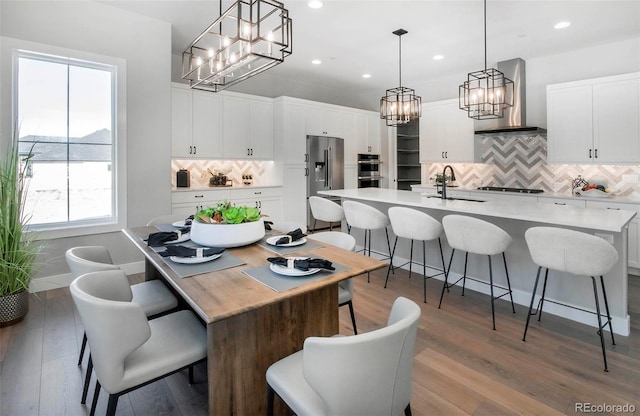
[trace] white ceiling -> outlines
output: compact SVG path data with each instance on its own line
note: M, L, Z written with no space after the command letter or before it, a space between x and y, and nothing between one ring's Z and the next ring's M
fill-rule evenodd
M341 97L383 95L385 89L398 86L398 37L391 33L398 28L405 28L409 33L402 37L402 86L411 87L422 79L434 79L460 75L463 82L465 73L483 69L483 2L479 0L324 0L324 8L310 9L306 0L284 0L293 22L293 54L282 64L239 85L236 90L272 96L287 95L307 98L311 95L324 96L330 91ZM588 0L487 0L487 50L489 67L502 60L520 57L526 60L640 36L640 0ZM172 47L174 55L179 55L199 33L219 15L219 1L167 0L103 0L107 4L169 22L172 26ZM552 25L563 20L571 21L571 27L556 31ZM311 65L311 59L322 59L322 65ZM435 61L431 58L437 54L444 55L444 60ZM179 68L174 64L174 80L179 78ZM373 77L363 80L362 73L370 73ZM232 2L226 0L222 3L225 10ZM368 106L374 110L377 101ZM346 98L333 101L350 101Z

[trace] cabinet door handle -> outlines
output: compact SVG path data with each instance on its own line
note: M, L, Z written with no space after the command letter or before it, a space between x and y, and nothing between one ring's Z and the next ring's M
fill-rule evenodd
M307 153L305 153L305 157L304 161L307 162L309 161L309 154Z
M308 177L309 175L309 168L305 168L305 176Z
M203 195L195 195L195 198L202 198L205 196Z
M595 149L594 154L595 158L598 158L598 149Z
M247 156L249 156L250 155L249 148L247 148Z
M253 148L249 149L251 150L251 156L253 156L253 152L254 152Z
M591 160L592 156L592 149L589 149L589 157Z
M261 195L261 191L257 191L253 193L256 195Z
M554 204L557 205L565 206L568 204L564 203L555 202Z
M620 208L612 207L607 207L608 210L620 210Z
M445 159L444 158L444 152L441 152L441 158Z
M445 151L445 158L448 158L448 151Z
M259 208L261 208L261 201L258 201L259 205Z
M189 154L192 154L192 146L189 146Z
M197 147L195 146L193 146L193 153L194 155L197 154Z

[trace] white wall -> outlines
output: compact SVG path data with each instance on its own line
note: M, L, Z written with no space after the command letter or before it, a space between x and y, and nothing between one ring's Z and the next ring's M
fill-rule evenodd
M170 212L171 206L170 182L170 90L171 68L171 26L167 23L124 11L107 5L86 1L14 1L2 0L0 4L0 36L126 59L127 70L127 194L128 227L144 225L149 218ZM141 261L142 257L121 232L100 235L49 240L40 258L42 267L35 278L69 273L63 255L68 247L94 244L107 246L111 252L115 263L124 264ZM3 47L0 86L0 142L10 137L11 87L10 48Z

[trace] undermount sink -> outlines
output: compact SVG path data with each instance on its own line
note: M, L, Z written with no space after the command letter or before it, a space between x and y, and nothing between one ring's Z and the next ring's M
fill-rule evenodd
M480 200L471 198L459 197L447 197L446 200L457 200L461 201L478 202L486 202L486 200ZM430 198L436 198L441 199L443 198L439 195L425 195L425 197Z

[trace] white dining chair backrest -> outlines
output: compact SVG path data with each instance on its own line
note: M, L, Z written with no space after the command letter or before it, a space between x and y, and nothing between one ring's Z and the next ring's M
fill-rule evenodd
M390 207L388 211L389 219L395 235L399 237L421 241L429 241L437 239L443 232L443 227L441 223L426 213L411 208L401 207Z
M314 218L320 220L328 222L339 222L345 219L344 209L337 203L326 198L315 196L311 196L309 199L309 203L312 214Z
M467 252L484 255L495 255L504 252L511 243L512 239L510 235L496 225L486 221L472 217L459 215L448 215L442 218L442 224L450 247Z
M111 264L113 263L108 249L102 246L81 246L68 249L65 254L65 258L73 276L78 277L86 273L99 271L114 270L119 270L118 266Z
M123 296L129 286L126 274L120 270L112 270L85 274L75 279L70 286L70 290L84 326L90 344L94 368L102 386L110 393L118 391L124 375L124 365L126 357L145 343L149 338L151 334L147 318L141 307Z
M355 250L356 244L356 239L349 234L343 232L335 231L329 231L325 232L321 232L310 234L308 238L319 241L334 246L347 250L351 251Z
M390 224L388 217L378 209L362 203L354 201L343 201L343 207L347 223L349 226L361 229L369 230L382 229Z
M411 398L413 353L418 321L421 313L418 305L413 301L400 297L394 302L387 327L356 336L327 338L311 337L305 340L303 352L303 371L305 379L325 403L328 415L398 415L407 407Z
M593 235L578 231L554 227L531 227L525 233L525 237L533 262L539 266L554 270L566 272L577 275L592 276L603 276L617 263L619 257L617 251L609 242Z

